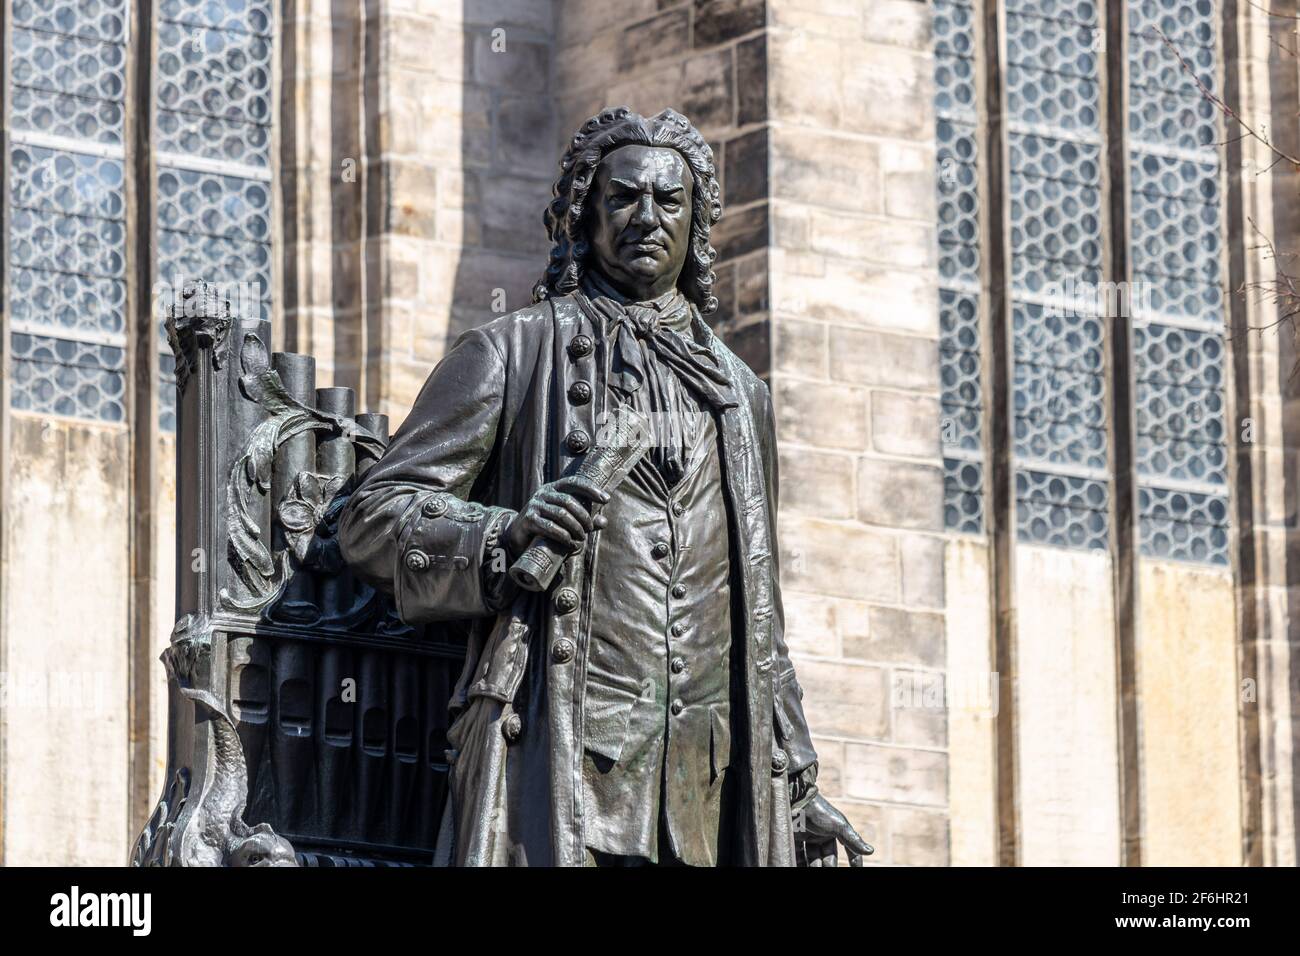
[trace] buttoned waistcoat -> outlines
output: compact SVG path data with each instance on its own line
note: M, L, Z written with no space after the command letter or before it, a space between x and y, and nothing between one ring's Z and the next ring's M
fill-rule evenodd
M607 406L603 332L567 295L503 316L462 335L434 370L383 457L366 474L341 514L339 536L344 558L361 577L394 594L399 612L408 622L467 621L470 635L464 672L453 699L451 796L440 851L446 862L462 865L581 865L584 861L583 732L594 584L604 531L591 534L583 550L566 561L555 585L545 593L518 592L507 580L499 549L501 528L541 485L562 475L589 446ZM740 711L732 714L731 768L737 776L732 860L753 865L793 865L787 775L816 761L784 638L776 546L777 475L773 414L767 387L696 317L696 331L731 377L740 404L718 415L719 460L738 617L733 623Z
M686 474L671 488L651 462L643 458L601 512L606 518L592 591L583 728L585 845L602 852L657 859L661 820L675 857L692 866L717 864L723 788L730 761L730 710L732 630L729 540L716 429L710 415L703 412Z

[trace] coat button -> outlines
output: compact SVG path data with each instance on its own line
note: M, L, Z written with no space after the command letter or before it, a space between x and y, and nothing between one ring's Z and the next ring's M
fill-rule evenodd
M788 755L782 750L778 750L773 754L771 762L772 771L775 773L783 773L788 766L789 760Z
M686 507L680 502L674 502L671 507L672 512L674 516L680 517L685 513Z
M421 512L425 518L436 518L441 516L447 512L448 508L448 503L444 495L439 495L425 501L421 507Z
M422 572L428 569L430 563L429 558L426 554L418 550L411 550L406 553L404 560L406 566L410 571L417 572Z
M562 664L567 663L572 660L575 650L573 642L567 639L559 639L552 646L551 651L551 655L554 662Z
M574 359L582 358L588 355L593 351L594 345L592 339L588 336L584 334L579 334L572 339L568 346L569 355Z
M557 591L554 598L554 605L556 610L561 614L568 614L577 608L578 604L578 594L575 589L566 587Z
M589 448L591 443L590 438L586 432L580 429L575 429L568 434L565 440L567 449L573 454L580 454L584 452Z
M569 386L567 393L569 401L575 405L585 405L591 400L592 394L592 389L590 384L585 381L576 381Z
M684 703L679 699L674 699L671 704L671 711L673 715L680 715L684 709Z
M685 631L685 624L679 622L672 625L671 630L671 634L676 637L680 637Z
M679 599L684 598L687 592L687 589L685 585L681 583L674 585L671 592L673 597Z
M651 549L651 554L653 558L660 560L668 556L670 550L668 544L664 542L656 542Z
M670 666L672 673L679 674L685 670L686 666L685 660L682 657L678 656L672 659Z
M509 742L513 742L517 740L521 734L522 728L522 720L518 714L512 713L503 720L501 726L503 737Z

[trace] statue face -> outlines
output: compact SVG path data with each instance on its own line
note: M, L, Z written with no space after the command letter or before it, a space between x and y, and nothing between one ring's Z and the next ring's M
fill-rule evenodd
M690 248L691 202L694 180L683 158L674 149L633 145L611 151L597 167L592 190L593 206L588 235L597 268L618 290L635 299L644 301L674 289Z

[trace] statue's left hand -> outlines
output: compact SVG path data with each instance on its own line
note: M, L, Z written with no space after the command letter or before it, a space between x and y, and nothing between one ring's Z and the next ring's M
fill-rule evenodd
M837 866L837 844L843 843L848 853L850 866L862 866L864 857L874 852L874 848L865 842L853 828L843 814L818 792L795 815L795 833L798 861L800 866Z

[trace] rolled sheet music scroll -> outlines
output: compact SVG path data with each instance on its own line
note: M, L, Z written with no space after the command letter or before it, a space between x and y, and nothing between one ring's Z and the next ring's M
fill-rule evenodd
M623 481L650 447L649 423L643 416L628 408L621 408L607 415L598 429L595 441L588 451L579 459L569 473L588 479L604 491L611 492ZM545 538L537 536L528 548L511 566L509 574L518 585L530 591L544 591L550 586L567 555Z

